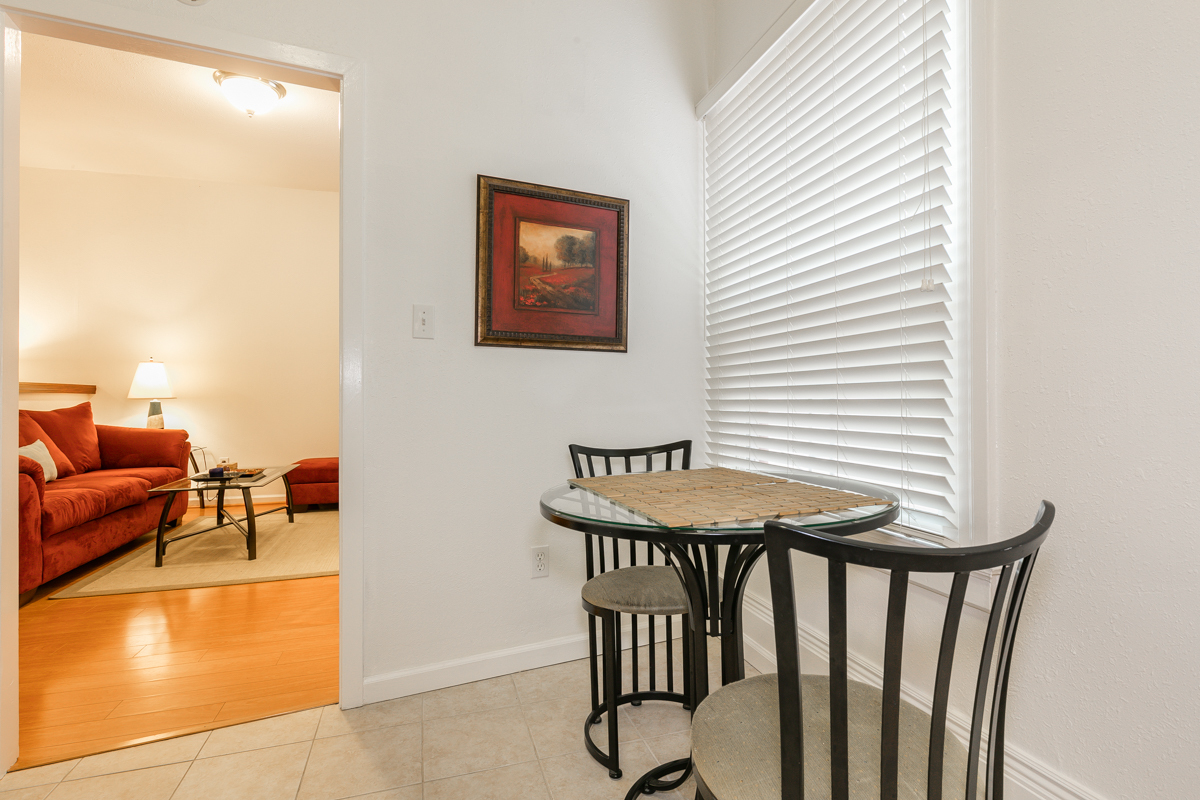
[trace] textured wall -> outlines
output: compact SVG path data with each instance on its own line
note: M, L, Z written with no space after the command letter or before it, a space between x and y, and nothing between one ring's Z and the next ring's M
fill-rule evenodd
M1196 210L1200 203L1200 171L1196 160L1200 85L1195 79L1200 7L1176 0L1138 8L1110 2L1018 2L996 4L995 138L997 335L992 351L997 361L997 470L1001 519L1015 527L1043 496L1058 502L1059 516L1028 605L1010 719L1021 744L1111 798L1193 798L1200 780L1197 746L1200 741L1200 568L1194 511L1198 473L1195 351L1200 343L1194 301L1200 294Z

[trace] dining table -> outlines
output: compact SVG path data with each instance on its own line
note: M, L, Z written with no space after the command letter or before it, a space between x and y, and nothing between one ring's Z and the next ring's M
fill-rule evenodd
M707 638L720 639L722 685L745 678L742 608L747 585L753 568L765 552L764 525L771 518L846 535L863 533L894 522L899 515L900 499L890 490L862 481L766 465L738 465L736 469L769 478L863 495L881 502L847 509L778 517L765 517L672 527L647 514L593 490L565 483L546 490L539 499L541 516L568 530L642 543L663 553L668 563L674 567L688 595L692 630L690 660L694 703L692 710L709 694ZM625 798L678 788L691 774L691 760L687 758L664 763L642 775L630 788Z

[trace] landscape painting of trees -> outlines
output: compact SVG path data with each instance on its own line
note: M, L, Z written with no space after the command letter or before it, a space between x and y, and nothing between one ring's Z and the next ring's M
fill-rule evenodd
M555 187L479 175L476 275L476 310L475 345L484 346L627 352L629 200Z
M519 308L534 310L538 309L594 313L598 311L596 287L596 232L525 220L518 220L517 242L518 250L514 304Z

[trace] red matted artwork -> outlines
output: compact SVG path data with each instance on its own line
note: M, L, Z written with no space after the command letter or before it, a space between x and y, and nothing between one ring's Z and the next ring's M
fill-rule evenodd
M482 176L478 176L477 304L476 345L627 351L627 256L628 200Z

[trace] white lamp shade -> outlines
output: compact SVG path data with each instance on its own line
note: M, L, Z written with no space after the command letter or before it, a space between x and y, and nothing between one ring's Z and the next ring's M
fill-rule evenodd
M169 382L165 364L151 360L139 363L128 394L128 399L170 399L175 397Z

